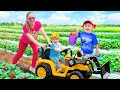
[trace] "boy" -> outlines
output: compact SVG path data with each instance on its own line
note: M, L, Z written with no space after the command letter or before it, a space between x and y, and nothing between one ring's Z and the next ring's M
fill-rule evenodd
M76 33L77 33L78 37L82 38L81 39L81 50L86 58L91 57L91 60L92 58L95 63L97 67L100 67L100 65L96 57L92 57L92 55L94 51L94 46L96 46L96 52L99 52L98 41L95 34L91 32L96 26L96 25L91 22L92 21L86 20L83 24L82 26L84 30L84 32L79 32L77 28L73 28Z
M59 40L59 34L57 32L53 32L51 36L50 37L50 38L52 41L51 47L50 54L49 58L54 61L56 66L57 72L63 71L61 70L63 69L59 67L60 65L59 64L59 60L63 61L61 62L64 63L64 57L60 55L60 52L65 49L63 47L60 43Z

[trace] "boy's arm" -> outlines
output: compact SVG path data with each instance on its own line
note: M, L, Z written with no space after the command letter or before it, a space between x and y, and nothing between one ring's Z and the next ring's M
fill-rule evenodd
M55 51L59 52L63 51L62 50L58 48L54 48Z
M78 28L74 27L73 26L73 30L78 34L79 31Z
M64 47L66 46L64 46L60 43L59 43L61 50L61 51L67 48Z
M99 45L97 38L95 34L93 34L93 45L97 46L96 47L96 52L99 52L99 48L98 43Z
M99 52L99 47L97 43L96 46L96 52Z
M53 44L51 44L51 49L53 49L58 52L59 52L63 51L58 48L55 48L57 47Z
M62 51L63 50L66 48L62 47Z
M81 36L81 32L77 29L79 28L74 27L73 29L75 32L78 38L79 37Z

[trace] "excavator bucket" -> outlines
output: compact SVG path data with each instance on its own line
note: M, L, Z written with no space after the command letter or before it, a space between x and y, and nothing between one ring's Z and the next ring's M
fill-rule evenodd
M107 79L110 74L110 61L106 62L106 63L102 65L101 70L101 78L103 79Z

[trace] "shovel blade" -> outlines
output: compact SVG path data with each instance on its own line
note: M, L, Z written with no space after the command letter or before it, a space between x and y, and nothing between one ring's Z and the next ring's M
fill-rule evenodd
M101 78L103 79L107 79L110 74L110 61L106 62L106 63L102 65L101 70Z

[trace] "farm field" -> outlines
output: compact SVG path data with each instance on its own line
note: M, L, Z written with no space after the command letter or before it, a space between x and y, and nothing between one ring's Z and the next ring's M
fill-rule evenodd
M111 72L120 72L120 27L104 27L100 26L93 30L93 31L96 35L98 39L99 43L99 47L100 47L102 54L103 59L99 62L102 64L109 60L110 60L111 64L110 65ZM0 26L0 54L2 50L6 52L7 53L8 51L14 54L15 53L17 52L18 48L18 43L23 32L22 30L22 26ZM48 27L44 27L45 31L48 36L50 36L52 32L58 32L60 36L60 40L61 44L66 45L64 46L69 46L74 47L74 53L76 49L80 44L80 40L78 37L76 45L69 45L68 38L69 32L73 32L72 28L74 27L72 26L46 26ZM32 51L30 47L28 47L25 52L26 57L31 57L32 55ZM39 37L38 41L42 43L46 43L46 41L39 32ZM9 58L10 53L7 57L6 55L6 63ZM82 27L81 29L80 26L75 26L78 27L80 31L82 31ZM0 57L0 61L2 61L1 59ZM9 59L9 63L11 63L10 61Z

